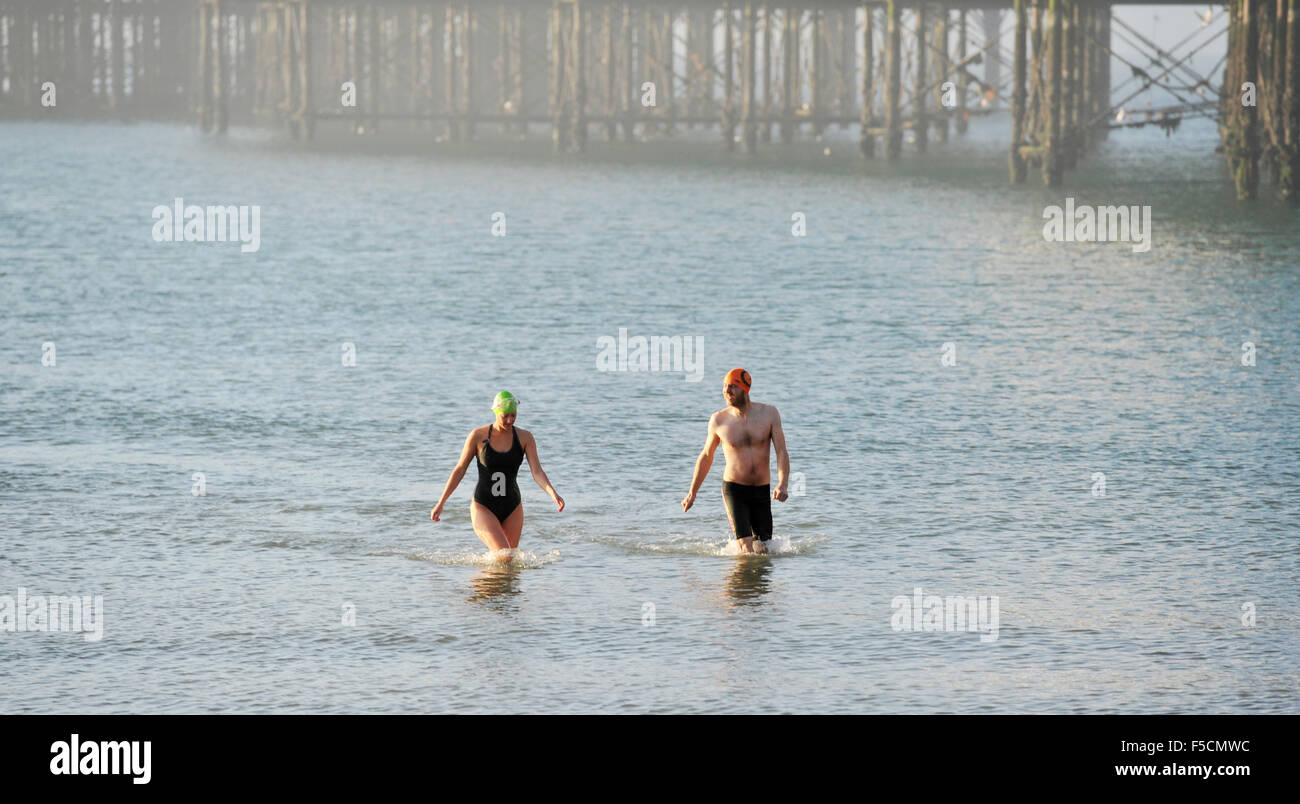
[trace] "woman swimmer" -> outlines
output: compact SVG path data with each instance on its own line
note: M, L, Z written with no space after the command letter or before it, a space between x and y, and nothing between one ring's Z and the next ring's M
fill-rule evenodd
M557 506L557 511L564 511L564 501L556 492L541 467L533 434L514 426L519 400L506 390L495 396L492 408L496 416L494 423L471 431L465 442L461 455L448 480L440 499L431 512L431 521L439 521L445 505L463 477L471 460L477 456L478 478L470 508L471 519L476 535L492 552L518 548L523 522L522 500L515 476L526 455L534 479L551 497ZM510 553L499 553L498 558L508 561Z

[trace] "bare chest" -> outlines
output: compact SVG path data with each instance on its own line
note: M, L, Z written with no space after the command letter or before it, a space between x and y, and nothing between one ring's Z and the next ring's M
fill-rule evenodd
M716 429L720 439L724 444L734 449L749 449L766 447L770 440L771 432L771 424L767 421L751 421L745 422L731 421L723 424Z

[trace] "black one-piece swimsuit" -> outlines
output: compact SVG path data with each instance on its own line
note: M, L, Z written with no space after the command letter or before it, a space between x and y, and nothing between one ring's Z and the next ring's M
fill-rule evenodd
M489 426L488 437L480 446L477 452L478 479L474 494L474 500L487 508L503 523L521 503L521 495L516 479L518 470L525 456L516 429L512 427L513 441L510 449L503 453L492 448L490 441L493 426Z

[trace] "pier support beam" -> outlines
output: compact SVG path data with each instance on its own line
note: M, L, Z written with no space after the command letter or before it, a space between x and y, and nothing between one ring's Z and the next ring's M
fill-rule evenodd
M206 134L211 132L213 123L213 79L212 70L213 54L212 39L213 7L210 3L204 2L198 5L199 49L198 79L199 89L197 94L198 124L200 132Z
M634 141L635 124L639 106L637 90L637 73L633 45L634 22L631 4L624 6L622 29L625 74L624 115L623 131L625 141L629 143Z
M756 51L756 20L753 2L747 2L744 9L742 109L741 114L744 153L752 155L757 151L758 134L756 122L754 118L755 107Z
M773 8L769 3L762 6L763 20L762 36L763 40L763 74L762 78L763 90L762 116L764 120L760 128L760 136L763 143L772 143L772 125L771 118L774 111L772 101L772 81L773 77L772 62L774 53L773 46Z
M887 69L885 99L886 156L889 161L896 161L901 157L902 135L902 125L900 105L901 97L901 35L899 0L888 0L886 12L887 38Z
M1047 64L1047 83L1048 87L1046 104L1047 132L1046 153L1043 160L1043 172L1045 183L1050 187L1060 187L1063 178L1062 133L1063 110L1062 95L1064 28L1064 14L1062 8L1062 0L1048 0L1048 10L1050 29Z
M927 110L928 93L926 65L928 61L926 37L927 31L927 19L925 3L917 4L916 13L915 62L913 98L916 116L913 128L917 153L923 154L927 152L929 121Z
M734 77L733 73L734 51L732 12L730 3L723 3L724 70L723 72L724 96L721 123L722 135L725 150L729 152L734 150L735 131L734 94Z
M573 0L572 5L573 25L572 29L573 71L573 110L573 132L571 147L574 152L581 153L585 152L587 141L586 98L587 92L586 81L585 40L583 24L583 10L580 0Z
M863 16L862 45L863 59L861 84L860 129L860 152L863 158L872 159L875 154L875 138L870 130L875 124L873 113L873 100L875 92L873 72L873 11L867 0L863 0L861 5Z
M614 142L617 137L617 126L615 119L617 112L616 102L617 94L614 24L614 4L608 1L604 7L602 36L604 55L605 80L604 84L605 96L605 113L608 119L605 124L605 142Z
M951 68L948 47L949 10L944 6L939 8L934 24L933 55L937 75L935 82L935 97L939 116L934 125L937 142L947 144L949 132L949 110L943 103L944 93L944 84L950 80Z
M557 0L553 0L550 21L550 76L551 80L549 110L552 123L552 138L553 150L557 153L565 151L569 148L568 126L569 121L564 104L566 69L565 46L565 27L563 17L563 6Z
M1234 179L1238 200L1252 200L1257 197L1259 181L1259 159L1260 153L1258 111L1258 106L1245 106L1240 108L1233 152L1235 159ZM1229 102L1240 105L1241 99L1241 85L1248 82L1258 86L1259 74L1259 42L1257 0L1238 0L1240 38L1236 54L1231 54L1229 58L1237 60L1238 85L1229 87Z
M969 116L967 105L968 86L967 71L970 67L967 63L968 47L967 11L963 8L959 12L957 54L959 62L962 66L962 72L952 78L958 85L958 99L956 130L959 135L963 135L967 132ZM999 54L994 50L984 57L991 61L997 61Z
M1012 184L1022 184L1027 178L1027 163L1019 151L1025 143L1025 125L1027 90L1027 23L1026 4L1028 0L1014 0L1015 27L1014 42L1014 83L1011 100L1012 132L1010 155L1010 171Z
M797 47L798 25L793 6L786 6L783 16L782 102L781 143L788 145L793 143L794 136L795 102L795 92L794 87L797 74Z
M1300 7L1300 0L1286 0L1286 51L1284 63L1284 72L1286 76L1286 86L1284 92L1284 144L1279 189L1282 199L1293 205L1300 204L1300 136Z
M814 7L809 9L811 25L811 61L809 73L810 93L810 119L812 123L812 136L820 138L824 132L823 113L823 100L825 85L825 50L822 39L822 10Z
M216 49L214 61L215 81L214 95L216 132L223 135L227 132L229 119L228 102L227 61L228 31L226 25L226 18L222 0L215 1L216 26ZM118 75L121 71L121 56L117 53L122 43L121 21L115 13L113 21L114 29L114 62L115 84L114 95L115 103L120 96L121 88ZM120 0L114 6L120 8Z

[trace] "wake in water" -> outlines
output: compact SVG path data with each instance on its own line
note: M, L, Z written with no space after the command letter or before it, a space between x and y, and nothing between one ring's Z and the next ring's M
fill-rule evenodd
M591 541L621 548L633 552L728 557L764 557L761 555L741 554L738 540L729 538L721 543L716 536L706 537L682 534L669 536L665 541L636 541L635 537L614 535L591 537ZM825 537L813 536L801 539L797 544L787 536L775 536L766 543L769 557L782 557L805 554L812 548L825 541Z
M559 560L562 556L557 549L544 554L535 553L525 550L517 549L485 552L475 552L467 551L456 553L425 552L406 554L406 558L446 565L482 566L487 567L539 568Z

